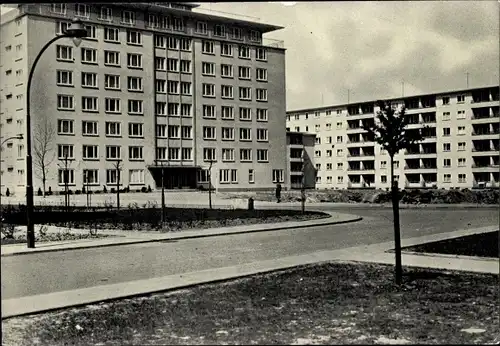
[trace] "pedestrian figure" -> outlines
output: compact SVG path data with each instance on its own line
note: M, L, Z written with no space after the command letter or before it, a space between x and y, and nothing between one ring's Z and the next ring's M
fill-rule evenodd
M276 191L277 204L278 203L280 203L281 199L281 184L277 184Z

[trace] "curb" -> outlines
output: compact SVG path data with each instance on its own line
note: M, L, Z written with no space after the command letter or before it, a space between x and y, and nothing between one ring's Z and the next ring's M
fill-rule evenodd
M301 228L307 228L321 226L337 225L356 222L363 220L363 217L352 217L351 219L336 221L329 221L321 223L302 225L282 226L251 230L247 230L232 232L225 232L213 234L199 234L175 237L163 238L157 238L142 240L135 240L125 241L121 243L102 244L98 244L79 247L58 248L46 249L35 251L26 251L11 253L1 254L1 257L6 257L22 255L34 254L51 252L76 250L92 248L98 248L118 246L138 244L167 241L171 241L192 239L212 237L253 233L282 230ZM332 218L332 215L328 218L324 218L327 219ZM302 221L298 221L299 224Z
M498 262L500 258L488 257L473 256L459 255L445 254L426 252L422 252L406 251L402 250L401 254L406 255L424 256L431 257L451 258L456 259L470 260L479 261L491 261ZM385 251L388 253L392 253L396 252L393 249Z

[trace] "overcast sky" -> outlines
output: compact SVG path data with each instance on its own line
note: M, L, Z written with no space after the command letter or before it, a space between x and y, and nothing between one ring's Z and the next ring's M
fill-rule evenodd
M258 18L263 22L284 26L282 30L267 34L266 37L284 40L286 49L287 110L343 103L347 102L348 88L352 102L381 98L398 97L402 94L402 79L405 95L462 88L466 88L466 73L469 72L469 87L499 84L499 1L462 1L314 2L251 2L202 4L201 8L234 13Z
M347 90L350 89L350 101L359 101L402 96L402 80L404 80L405 95L462 88L466 88L466 72L469 72L469 87L499 84L499 1L447 1L353 2L300 2L284 4L257 2L204 4L200 7L214 10L231 12L259 18L263 22L285 26L282 30L270 33L264 37L285 40L286 54L287 110L319 106L336 104L347 102Z

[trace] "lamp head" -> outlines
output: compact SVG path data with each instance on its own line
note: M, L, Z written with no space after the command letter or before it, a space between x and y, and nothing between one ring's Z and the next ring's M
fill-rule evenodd
M18 134L16 137L17 139L22 140L24 139L23 134Z
M66 36L74 38L73 39L73 41L77 47L79 46L82 40L82 38L87 37L88 34L84 24L81 20L75 19L64 33Z

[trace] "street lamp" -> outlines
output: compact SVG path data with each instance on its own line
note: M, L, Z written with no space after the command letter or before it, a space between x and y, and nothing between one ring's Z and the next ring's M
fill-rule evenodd
M82 21L74 20L66 31L62 34L53 38L45 44L36 57L30 71L27 84L26 110L26 144L27 148L26 161L26 174L27 172L26 181L27 229L27 248L35 248L35 241L33 217L34 206L33 185L33 170L31 140L31 129L30 106L30 93L31 85L36 65L44 52L52 43L63 38L73 38L75 45L79 46L81 39L87 36L87 32Z

